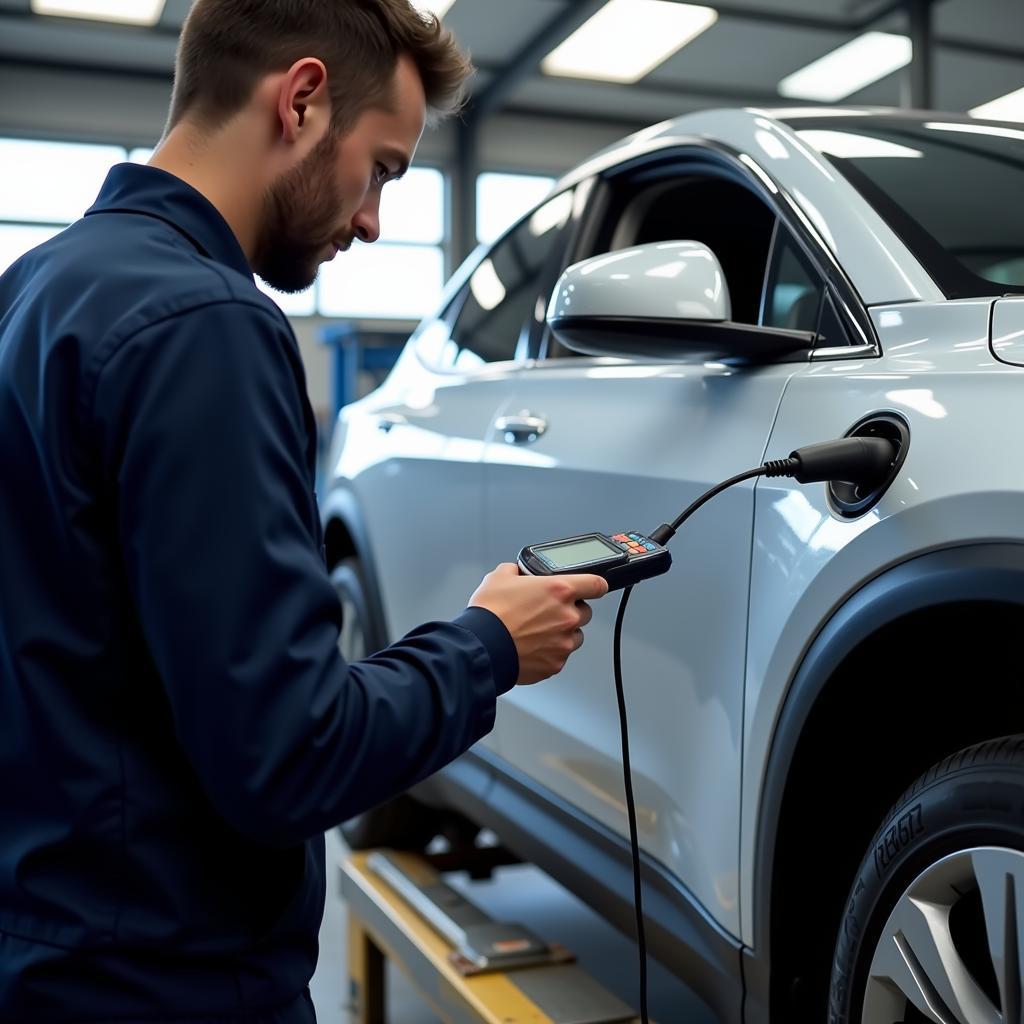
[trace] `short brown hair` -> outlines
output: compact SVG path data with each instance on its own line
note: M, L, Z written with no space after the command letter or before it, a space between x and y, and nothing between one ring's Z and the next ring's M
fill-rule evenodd
M417 11L408 0L196 0L187 18L179 41L168 130L188 114L206 128L219 127L246 105L262 75L285 70L302 57L318 57L327 67L332 105L332 129L336 134L351 126L364 110L387 103L397 59L407 54L418 69L425 91L429 123L435 123L457 111L463 102L466 81L474 69L467 56L435 16Z

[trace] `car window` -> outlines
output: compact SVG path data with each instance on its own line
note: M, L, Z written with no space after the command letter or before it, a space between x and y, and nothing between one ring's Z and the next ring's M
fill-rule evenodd
M765 326L812 332L817 330L823 295L825 290L823 280L804 255L788 230L780 223L776 232L765 290L761 323Z
M694 175L675 177L642 187L619 186L619 195L609 203L591 246L574 256L576 260L647 243L674 240L693 240L705 243L718 257L730 292L733 322L819 333L818 345L831 347L851 344L846 329L829 295L824 278L774 211L754 192L739 183L723 178ZM549 335L546 359L577 356Z
M717 255L729 288L733 321L758 325L763 292L776 215L754 192L732 181L689 174L641 187L631 183L612 184L616 194L608 206L592 247L574 258L579 259L648 243L675 240L693 240L705 243ZM547 358L556 358L576 355L549 338Z
M717 255L729 288L734 321L753 324L758 322L764 278L776 218L774 212L752 191L729 180L696 176L690 176L649 188L628 202L616 226L607 251L654 242L674 240L692 240L704 243Z
M1024 292L1024 205L1018 201L1024 181L1024 134L1018 129L973 118L952 117L923 120L900 116L854 116L837 119L801 119L791 122L801 140L821 153L890 224L950 299Z
M817 333L816 346L820 348L840 347L851 344L850 338L822 276L815 268L790 232L780 221L776 229L765 287L761 322L764 326Z
M839 314L832 296L826 293L818 327L818 336L816 344L820 348L828 348L845 346L854 344Z
M566 229L573 211L573 194L569 190L547 201L497 242L474 272L456 302L462 304L452 327L446 360L451 369L468 370L493 362L523 358L534 325L543 321L547 299L542 293L555 271L564 244Z

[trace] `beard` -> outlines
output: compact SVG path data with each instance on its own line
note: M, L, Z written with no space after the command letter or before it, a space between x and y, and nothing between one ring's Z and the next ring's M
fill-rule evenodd
M265 197L263 224L253 259L253 270L271 287L286 293L300 292L312 285L318 273L323 251L334 237L342 200L334 180L336 141L328 134L300 165L294 168L271 186Z

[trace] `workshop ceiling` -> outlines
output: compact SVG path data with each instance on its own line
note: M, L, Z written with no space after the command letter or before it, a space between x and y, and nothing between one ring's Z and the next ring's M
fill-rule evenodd
M485 111L507 110L639 126L701 107L783 103L776 87L784 77L869 30L910 34L905 5L897 0L730 0L723 4L703 0L720 12L716 23L634 85L627 86L548 76L539 71L539 61L602 5L601 0L457 0L445 19L480 68L473 90ZM177 35L191 0L167 0L158 26L139 28L32 15L29 0L0 0L0 62L114 71L127 76L170 78ZM965 110L1024 86L1024 2L1020 0L933 0L934 107L951 112ZM906 94L906 72L900 70L843 100L855 104L899 105Z

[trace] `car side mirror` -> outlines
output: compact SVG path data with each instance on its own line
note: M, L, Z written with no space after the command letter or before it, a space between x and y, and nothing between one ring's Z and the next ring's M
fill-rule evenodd
M732 322L730 292L718 258L707 245L693 240L651 243L590 258L567 269L557 283L548 308L547 321L558 340L568 348L585 355L689 361L705 359L745 362L784 360L796 353L810 353L815 334Z

